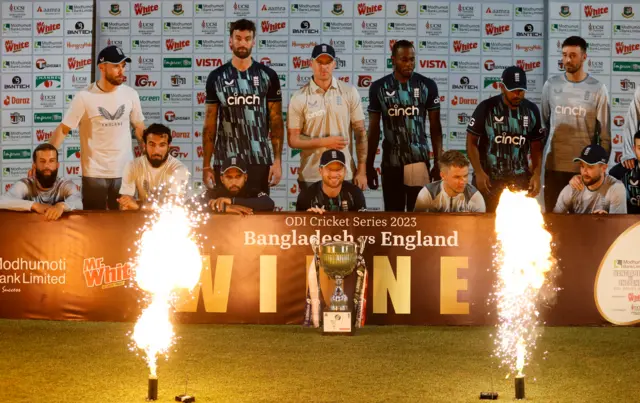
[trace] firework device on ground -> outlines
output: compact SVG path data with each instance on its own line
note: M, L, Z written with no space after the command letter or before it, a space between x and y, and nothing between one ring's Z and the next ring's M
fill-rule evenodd
M158 398L158 379L159 378L150 376L148 379L148 390L147 401L156 401Z
M498 393L496 392L481 392L480 395L480 400L498 400Z

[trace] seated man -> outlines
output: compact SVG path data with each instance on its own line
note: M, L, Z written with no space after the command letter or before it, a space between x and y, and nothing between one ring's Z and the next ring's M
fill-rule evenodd
M578 190L569 184L563 189L559 196L553 213L600 214L627 214L627 208L624 184L606 173L608 157L607 152L600 145L588 145L582 152L580 157L573 160L580 163L580 180L583 184L582 189Z
M152 205L154 201L162 202L168 196L182 196L186 191L187 185L190 174L186 166L179 160L169 155L169 150L172 139L171 131L168 127L161 124L153 124L143 131L143 139L145 154L129 162L125 167L118 201L121 210L148 210ZM134 198L137 190L138 199Z
M312 184L307 188L302 190L298 197L296 207L296 211L310 211L321 214L327 211L335 212L340 211L362 211L366 210L366 204L363 192L356 186L349 182L343 182L347 171L344 153L338 150L329 149L325 151L321 156L319 170L322 180Z
M634 134L634 147L635 159L624 161L627 162L627 166L634 166L631 168L626 168L623 163L619 163L610 170L609 174L623 183L626 189L627 203L627 211L631 214L640 214L640 166L638 162L640 159L640 130ZM633 164L629 164L629 161L633 161Z
M0 208L19 211L34 211L45 216L46 220L56 220L61 217L62 213L83 208L81 194L71 180L58 178L57 174L59 166L57 149L51 144L45 143L37 146L33 153L33 164L32 169L36 176L22 179L14 184L7 193L0 198Z
M248 177L247 173L248 169L246 162L238 157L229 157L222 163L220 180L222 185L218 184L212 189L207 191L204 197L212 211L219 213L229 213L241 215L249 215L256 211L266 212L274 210L275 203L266 193L256 189L250 189L246 186Z
M455 150L451 150L444 153L440 158L439 163L441 180L428 184L422 189L418 195L414 211L419 212L473 212L484 213L486 210L485 204L482 194L473 186L468 183L469 171L469 162L465 156L460 152Z

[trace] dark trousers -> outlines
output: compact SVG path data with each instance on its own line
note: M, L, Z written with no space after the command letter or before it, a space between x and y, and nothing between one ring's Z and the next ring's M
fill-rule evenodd
M573 172L549 171L546 171L544 178L544 190L545 212L548 213L552 213L561 192L569 183L573 176L577 174Z
M529 178L524 177L515 179L503 181L492 180L489 194L480 192L484 199L487 213L495 213L498 205L500 197L504 189L508 188L514 191L528 191L529 183ZM475 174L472 181L472 185L478 189Z
M94 178L82 176L82 188L83 210L119 210L119 203L116 201L119 197L119 192L121 185L122 178Z
M268 195L270 194L269 177L270 165L248 165L247 173L248 177L245 186L249 189L254 189L262 191ZM221 174L221 166L214 166L214 177L216 185L223 186L220 178Z
M404 185L404 166L397 167L382 167L381 175L384 206L384 211L402 212L406 211L413 212L415 207L416 200L420 191L422 190L423 186L410 186Z

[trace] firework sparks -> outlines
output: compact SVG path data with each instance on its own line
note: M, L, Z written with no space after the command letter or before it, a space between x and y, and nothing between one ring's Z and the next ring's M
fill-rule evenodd
M157 378L157 358L162 355L166 356L175 341L175 336L170 316L172 306L177 296L175 292L181 289L192 290L199 282L202 265L202 260L194 229L202 220L202 216L191 212L180 203L169 202L161 206L157 205L142 231L142 235L138 243L138 253L135 265L135 282L140 289L146 291L148 305L143 311L133 330L132 338L136 347L144 351L150 372L150 378Z
M552 236L546 231L540 208L535 199L527 197L525 192L512 192L506 189L501 195L495 222L498 243L495 260L497 279L491 301L497 304L499 320L494 340L496 346L495 355L500 359L503 366L509 369L509 375L515 373L517 378L524 378L524 368L528 363L537 338L536 328L539 314L537 304L540 299L540 289L545 284L546 276L552 268L551 246Z

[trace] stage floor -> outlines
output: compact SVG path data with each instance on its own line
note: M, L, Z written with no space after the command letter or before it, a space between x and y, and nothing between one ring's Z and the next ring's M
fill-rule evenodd
M354 337L323 337L315 330L298 326L210 325L182 325L177 327L178 342L167 361L161 359L159 365L159 402L172 402L175 395L184 392L185 376L189 378L189 392L202 402L477 402L480 392L491 390L491 377L501 400L514 400L513 379L505 380L506 371L491 367L491 327L367 327ZM62 402L144 402L147 390L147 369L143 359L129 350L131 323L94 323L0 320L0 401L37 403ZM640 383L636 380L640 361L640 327L566 328L544 328L533 364L525 369L527 400L537 402L630 402L640 400Z

